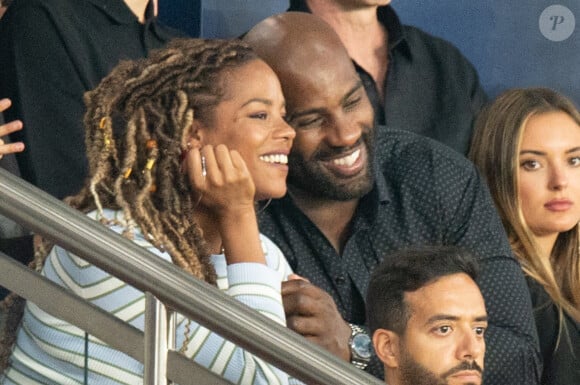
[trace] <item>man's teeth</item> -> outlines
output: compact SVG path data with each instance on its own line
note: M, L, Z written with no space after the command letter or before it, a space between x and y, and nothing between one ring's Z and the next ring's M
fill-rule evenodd
M269 163L287 164L288 162L288 156L284 154L274 154L272 155L265 155L258 157L263 161Z
M358 158L361 150L360 149L355 151L351 154L347 156L341 158L335 159L332 162L336 165L341 166L345 166L349 167L353 165Z

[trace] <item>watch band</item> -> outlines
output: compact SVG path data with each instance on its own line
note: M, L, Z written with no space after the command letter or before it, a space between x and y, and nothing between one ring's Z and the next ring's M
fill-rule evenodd
M349 341L351 356L351 364L362 370L366 368L370 360L372 353L372 342L365 329L355 324L349 323L351 330L351 335Z

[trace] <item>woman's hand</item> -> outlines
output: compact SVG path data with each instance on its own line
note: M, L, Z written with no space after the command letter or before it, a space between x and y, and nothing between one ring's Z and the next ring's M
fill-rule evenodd
M225 145L221 144L216 146L207 145L201 149L194 149L190 150L186 159L189 178L195 192L201 194L201 204L210 209L215 211L218 216L226 215L230 213L234 214L238 211L254 210L255 185L244 161L236 150L229 150Z
M237 151L228 149L224 144L215 146L207 145L200 149L191 149L186 157L187 172L194 190L200 195L200 206L209 211L214 219L221 238L221 245L225 252L226 260L228 264L248 262L265 264L265 259L260 240L254 204L255 188L252 177L246 166L245 162Z
M0 159L6 154L14 153L23 151L25 147L22 142L18 142L6 144L1 138L0 140ZM23 125L20 120L16 120L5 124L0 125L0 138L11 133L22 129ZM11 101L8 99L0 99L0 112L3 112L11 106Z

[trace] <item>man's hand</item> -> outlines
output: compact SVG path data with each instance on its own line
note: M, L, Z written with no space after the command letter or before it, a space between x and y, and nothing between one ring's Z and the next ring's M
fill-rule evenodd
M306 338L346 361L350 361L350 352L349 341L351 333L350 327L342 318L331 296L321 289L304 279L295 278L282 283L282 296L287 322L287 327L302 335Z

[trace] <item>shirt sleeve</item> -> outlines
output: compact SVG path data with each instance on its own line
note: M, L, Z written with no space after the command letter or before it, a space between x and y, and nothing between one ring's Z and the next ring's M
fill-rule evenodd
M439 194L443 206L456 209L446 214L447 221L444 232L444 243L462 246L474 253L479 260L480 272L478 283L484 297L489 318L489 327L486 333L486 365L484 375L486 383L511 385L516 384L526 385L539 383L541 364L538 342L529 293L521 267L513 255L487 187L474 167L466 161L461 161L459 165L464 171L464 177L448 178L450 183L445 191L457 191L457 195L451 194Z
M262 245L264 250L267 264L247 263L241 263L226 265L224 259L214 260L219 281L224 270L227 272L227 285L222 288L228 295L256 310L265 316L282 325L286 325L285 316L281 295L281 282L291 273L291 269L278 248L266 236L261 236ZM288 375L270 364L246 351L205 328L192 322L190 327L193 331L186 349L185 354L201 364L234 383L245 384L288 384L290 380ZM292 384L301 384L298 380L292 378Z
M78 295L140 329L144 329L144 296L142 292L123 282L61 248L54 247L45 265L44 274L54 281L74 292ZM263 360L193 321L178 316L176 349L182 348L185 355L219 375L234 383L255 385L264 384L288 384L289 378L287 374ZM285 326L285 317L281 296L281 282L290 270L280 251L271 241L263 239L268 265L253 263L240 263L226 266L224 261L216 260L215 266L218 276L226 274L227 285L221 290L276 322ZM93 359L100 364L90 368L93 375L111 377L120 383L128 380L130 382L142 375L142 366L138 362L91 337L92 341L98 348L91 348ZM168 261L169 255L161 252L148 243L138 234L135 238L136 243ZM84 332L77 330L77 337L73 344L80 348L84 343ZM62 327L69 329L74 327L58 320L54 321ZM76 359L82 367L81 356ZM65 356L60 358L66 361L71 357ZM301 383L293 379L295 385ZM118 233L121 229L115 228ZM124 368L131 367L130 371Z

